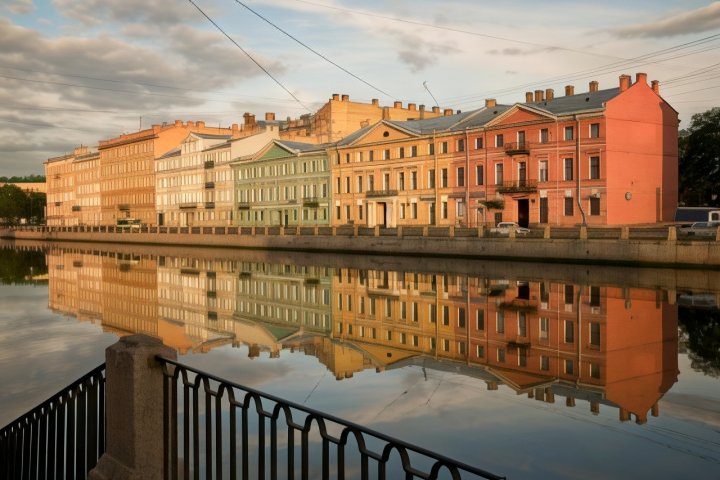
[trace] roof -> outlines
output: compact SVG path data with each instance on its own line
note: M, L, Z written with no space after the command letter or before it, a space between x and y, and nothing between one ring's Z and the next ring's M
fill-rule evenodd
M181 147L177 147L169 151L160 157L158 158L161 159L166 158L174 156L177 156L181 154Z
M328 147L334 145L334 143L314 144L300 142L280 140L276 139L274 143L289 150L299 153L324 150Z
M225 148L229 148L231 144L230 140L216 144L204 149L203 151L209 151L217 149Z
M191 134L200 138L207 139L225 139L225 140L229 139L233 136L229 134L209 134L203 133L191 132Z
M345 146L351 144L355 141L363 136L373 128L374 128L376 124L372 124L362 128L343 138L337 142L337 146Z
M570 114L583 111L603 109L606 102L620 94L620 88L617 87L609 89L601 90L594 92L587 92L575 95L555 97L551 101L528 102L522 104L542 110L554 115Z

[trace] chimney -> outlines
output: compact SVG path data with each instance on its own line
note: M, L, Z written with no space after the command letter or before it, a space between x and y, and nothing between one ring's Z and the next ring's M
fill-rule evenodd
M332 94L332 100L337 100L335 101L339 100L340 97L339 94Z
M174 125L177 126L182 126L182 120L175 120Z
M589 83L589 92L597 92L598 90L599 85L597 81L592 81L590 82Z
M379 106L379 100L375 98L371 100L372 105L377 106Z
M194 127L194 122L192 121L187 121L187 127Z
M231 129L234 136L236 134L239 132L239 127L237 123L235 123L231 125Z
M574 86L570 85L566 85L568 86L565 86L565 96L573 96L574 94Z
M345 94L344 93L341 97L341 101L349 101L349 95Z
M419 105L419 111L424 112L426 108L424 104L420 104L422 105Z
M202 128L205 127L205 122L203 121L198 121L196 124L196 125L198 128Z
M255 123L255 115L247 112L243 115L244 119L244 122L246 126L253 126Z
M619 77L619 83L620 91L623 92L627 90L630 86L631 78L629 75L624 74Z
M653 80L651 83L652 90L657 94L659 95L659 81L657 80Z
M636 83L638 83L642 81L643 83L647 84L647 75L648 74L639 72L640 73L636 73Z
M492 98L491 98L485 100L485 107L488 108L492 108L496 106L496 99Z
M534 94L535 96L534 100L536 101L534 102L540 102L544 100L544 94L543 90L535 90Z
M447 109L444 109L443 114L445 116L449 116L453 114L453 109L449 108L445 108Z
M547 88L545 92L545 99L548 101L550 101L554 99L554 90L550 88Z
M529 91L525 93L526 99L526 103L532 103L533 101L533 92L531 91Z
M432 112L435 113L439 113L440 111L440 110L439 106L433 106L432 108Z
M416 104L412 103L408 103L407 108L407 109L411 111L415 111L416 109Z
M394 108L402 108L402 102L400 101L395 101L394 104Z
M274 121L275 119L275 113L271 112L266 112L265 115L265 120L268 121Z

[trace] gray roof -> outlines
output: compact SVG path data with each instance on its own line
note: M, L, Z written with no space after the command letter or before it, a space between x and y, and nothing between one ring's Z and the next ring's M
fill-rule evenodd
M317 151L324 150L328 147L335 144L330 143L318 144L313 144L300 142L280 140L274 140L274 143L291 150L301 153L313 151Z
M181 147L176 147L158 158L161 159L174 156L179 156L181 153Z
M200 138L207 139L224 139L226 140L231 138L231 135L225 134L211 134L201 133L191 132L191 134Z
M360 138L372 129L377 124L373 124L362 128L343 138L337 142L337 146L345 146L350 144L356 140Z
M588 92L570 96L555 97L549 101L531 102L522 104L529 106L545 111L554 115L570 114L582 111L603 109L606 102L620 94L620 89L618 87L610 89L600 90L594 92Z

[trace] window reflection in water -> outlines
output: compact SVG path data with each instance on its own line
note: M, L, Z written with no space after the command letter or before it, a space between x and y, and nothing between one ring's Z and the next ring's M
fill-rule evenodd
M222 345L247 346L250 357L266 354L275 359L285 349L313 354L340 380L370 368L380 372L409 365L453 371L484 380L490 391L503 384L535 401L564 404L569 407L585 405L595 414L603 404L617 409L619 419L645 423L649 414L658 415L657 402L678 379L678 307L674 293L617 286L566 283L560 280L511 280L479 276L279 264L233 260L53 249L47 255L50 309L93 322L119 334L142 333L159 338L182 353L203 352Z

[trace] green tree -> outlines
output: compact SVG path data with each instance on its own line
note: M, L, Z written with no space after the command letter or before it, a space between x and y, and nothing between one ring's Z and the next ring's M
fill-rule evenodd
M679 328L687 339L688 356L691 362L691 367L695 370L716 378L720 377L720 309L707 309L688 307L679 307Z
M30 208L30 198L24 191L15 185L8 184L0 187L0 222L7 224L15 224L19 223L20 218L27 218L26 215Z
M693 115L689 128L681 133L679 140L679 201L689 206L720 206L720 107L715 107L705 112Z

